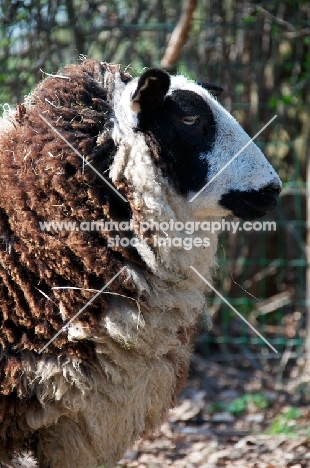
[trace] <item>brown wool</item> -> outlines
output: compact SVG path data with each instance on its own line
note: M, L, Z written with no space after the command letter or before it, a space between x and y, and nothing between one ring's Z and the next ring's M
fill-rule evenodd
M19 106L14 129L1 137L0 182L2 196L0 204L0 224L7 239L0 246L0 261L2 325L0 339L3 349L11 349L15 359L1 359L0 382L3 396L15 395L19 388L21 369L19 357L21 350L40 350L58 331L63 325L58 309L60 299L65 310L66 319L70 319L90 298L81 290L61 292L51 288L66 285L92 289L103 286L122 266L121 262L111 257L105 246L104 236L101 232L89 233L62 232L57 234L40 231L38 221L64 219L80 221L87 219L103 219L108 210L109 202L100 183L94 181L94 174L88 167L82 175L82 161L46 124L40 117L39 112L54 125L76 149L95 165L110 156L104 153L105 140L97 147L96 138L108 122L109 105L106 100L106 91L93 76L104 76L105 70L98 62L88 60L82 65L70 65L62 71L70 80L48 77L31 95L26 106ZM60 355L74 355L82 361L87 356L93 355L92 344L70 344L60 336L46 351L51 354L56 349ZM105 309L104 295L88 308L82 318L87 327L95 327L98 307ZM109 289L135 297L135 290L123 289L121 284L125 279L124 275ZM5 435L0 440L1 452L15 444L10 438L9 424ZM23 399L14 400L16 416L24 411L25 406ZM18 436L19 428L14 428L14 438L23 441L22 435ZM48 299L38 291L43 290ZM101 281L94 281L97 274Z

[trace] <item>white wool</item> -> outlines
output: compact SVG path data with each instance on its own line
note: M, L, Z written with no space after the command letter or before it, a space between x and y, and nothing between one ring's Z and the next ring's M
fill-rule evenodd
M14 127L14 123L13 125L14 119L14 115L13 111L9 111L11 112L5 112L1 118L0 116L0 133L4 133L4 132L8 131Z
M42 441L41 463L48 459L51 467L68 468L74 466L81 468L95 467L103 464L107 467L112 467L121 456L126 448L143 432L148 433L158 427L170 404L171 396L174 387L175 371L171 362L165 358L160 359L144 358L137 353L117 345L106 335L97 346L97 353L101 366L98 370L80 372L68 364L63 366L47 356L41 361L45 368L33 372L39 375L33 384L43 405L41 412L29 412L27 419L28 425L34 429L41 428ZM51 403L56 388L61 389L62 397Z

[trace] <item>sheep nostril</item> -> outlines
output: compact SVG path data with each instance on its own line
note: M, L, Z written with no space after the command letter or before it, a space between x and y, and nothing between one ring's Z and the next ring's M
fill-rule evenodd
M278 196L279 195L282 189L281 185L278 183L274 182L264 187L264 191L270 192L276 196Z

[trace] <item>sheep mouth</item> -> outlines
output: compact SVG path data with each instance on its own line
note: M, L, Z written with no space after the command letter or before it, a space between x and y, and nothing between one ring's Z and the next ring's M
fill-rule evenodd
M259 191L253 190L246 192L232 190L221 197L220 204L231 211L236 216L242 219L248 220L250 221L262 217L272 210L276 207L280 190L267 188Z

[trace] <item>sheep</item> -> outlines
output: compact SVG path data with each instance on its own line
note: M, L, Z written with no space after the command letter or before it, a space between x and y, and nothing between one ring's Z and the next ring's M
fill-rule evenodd
M150 68L134 79L118 65L87 59L81 63L66 66L56 75L45 78L15 111L2 121L0 141L0 181L1 187L0 218L2 245L0 254L1 346L1 391L0 460L9 466L21 466L20 454L32 453L34 465L43 468L93 468L101 465L112 467L135 440L156 430L164 420L187 376L195 325L205 306L205 284L190 268L191 264L210 282L216 266L217 233L205 232L200 225L205 220L211 222L230 214L249 220L262 216L275 207L281 184L277 174L253 142L219 175L215 176L250 139L214 96L214 88L197 84L180 75L171 77L163 70ZM188 237L198 239L191 249L185 246L186 232L176 229L177 223L192 221L198 229ZM48 229L51 222L75 221L72 229ZM103 230L78 229L88 221L103 222ZM128 231L120 230L120 222L127 223ZM105 226L109 221L115 230Z

